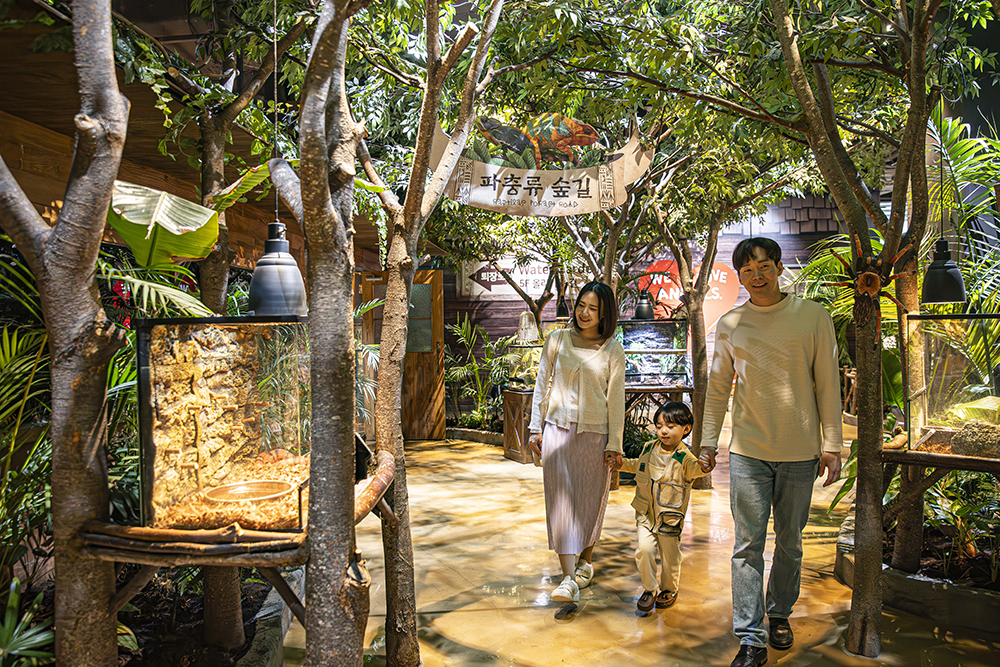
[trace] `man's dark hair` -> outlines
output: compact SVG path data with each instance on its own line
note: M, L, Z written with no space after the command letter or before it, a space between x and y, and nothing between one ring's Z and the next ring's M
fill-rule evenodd
M776 265L781 259L781 248L774 240L764 237L753 237L744 240L739 243L733 251L733 267L738 271L749 262L754 255L754 249L759 248L763 249L767 257L772 260Z
M574 315L573 324L574 328L579 331L579 326L575 320L575 312L582 296L589 292L594 292L598 298L600 311L598 327L598 332L602 339L606 340L615 334L618 317L618 308L613 290L606 284L597 281L593 281L584 285L577 295L573 310Z
M674 401L670 401L660 406L656 412L653 421L654 425L658 425L662 417L668 423L680 425L693 425L694 421L693 414L686 404Z

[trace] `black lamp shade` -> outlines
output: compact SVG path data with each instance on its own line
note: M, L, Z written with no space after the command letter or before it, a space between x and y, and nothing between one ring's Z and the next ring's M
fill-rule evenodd
M966 301L966 296L964 282L960 271L956 264L951 258L947 239L939 239L936 244L933 260L926 272L924 277L921 300L924 304L941 303L961 303Z
M556 317L559 318L568 318L570 314L570 310L566 300L565 296L559 300L557 304Z
M654 310L649 293L644 290L639 295L633 318L637 320L650 320L654 319Z
M307 315L306 298L303 280L295 259L288 251L288 241L284 238L285 226L279 222L269 223L269 237L265 243L265 253L256 264L250 286L249 301L249 308L256 316Z

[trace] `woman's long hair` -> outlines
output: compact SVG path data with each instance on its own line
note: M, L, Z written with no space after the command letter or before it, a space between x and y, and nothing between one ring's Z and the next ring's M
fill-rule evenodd
M572 325L579 333L580 329L575 319L576 309L584 295L589 292L595 293L599 301L599 314L598 332L603 340L607 340L615 333L618 317L618 308L613 290L606 284L597 281L593 281L584 285L577 295L574 304Z

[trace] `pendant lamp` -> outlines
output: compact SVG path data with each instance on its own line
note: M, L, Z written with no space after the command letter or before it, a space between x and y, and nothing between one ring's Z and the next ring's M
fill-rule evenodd
M648 292L644 290L639 293L637 304L634 312L633 319L640 320L650 320L654 319L654 309Z
M289 252L288 242L285 238L285 224L276 221L268 224L269 237L265 243L265 253L256 264L250 286L249 299L249 309L257 316L307 315L306 296L303 280L295 259Z
M921 300L924 304L945 303L961 303L966 301L966 295L963 277L955 262L951 258L947 240L942 238L937 240L932 262L925 274L923 284Z

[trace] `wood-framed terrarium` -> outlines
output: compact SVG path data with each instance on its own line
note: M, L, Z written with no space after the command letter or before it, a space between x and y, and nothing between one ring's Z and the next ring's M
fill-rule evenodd
M908 316L905 350L908 360L919 360L923 367L923 386L909 393L907 399L909 422L908 450L946 457L969 457L979 459L1000 459L1000 367L1000 334L1000 314L927 314Z
M136 322L140 440L140 466L143 526L159 529L218 529L237 524L242 528L261 531L300 531L305 527L308 502L310 400L308 338L306 317L267 317L149 319Z

